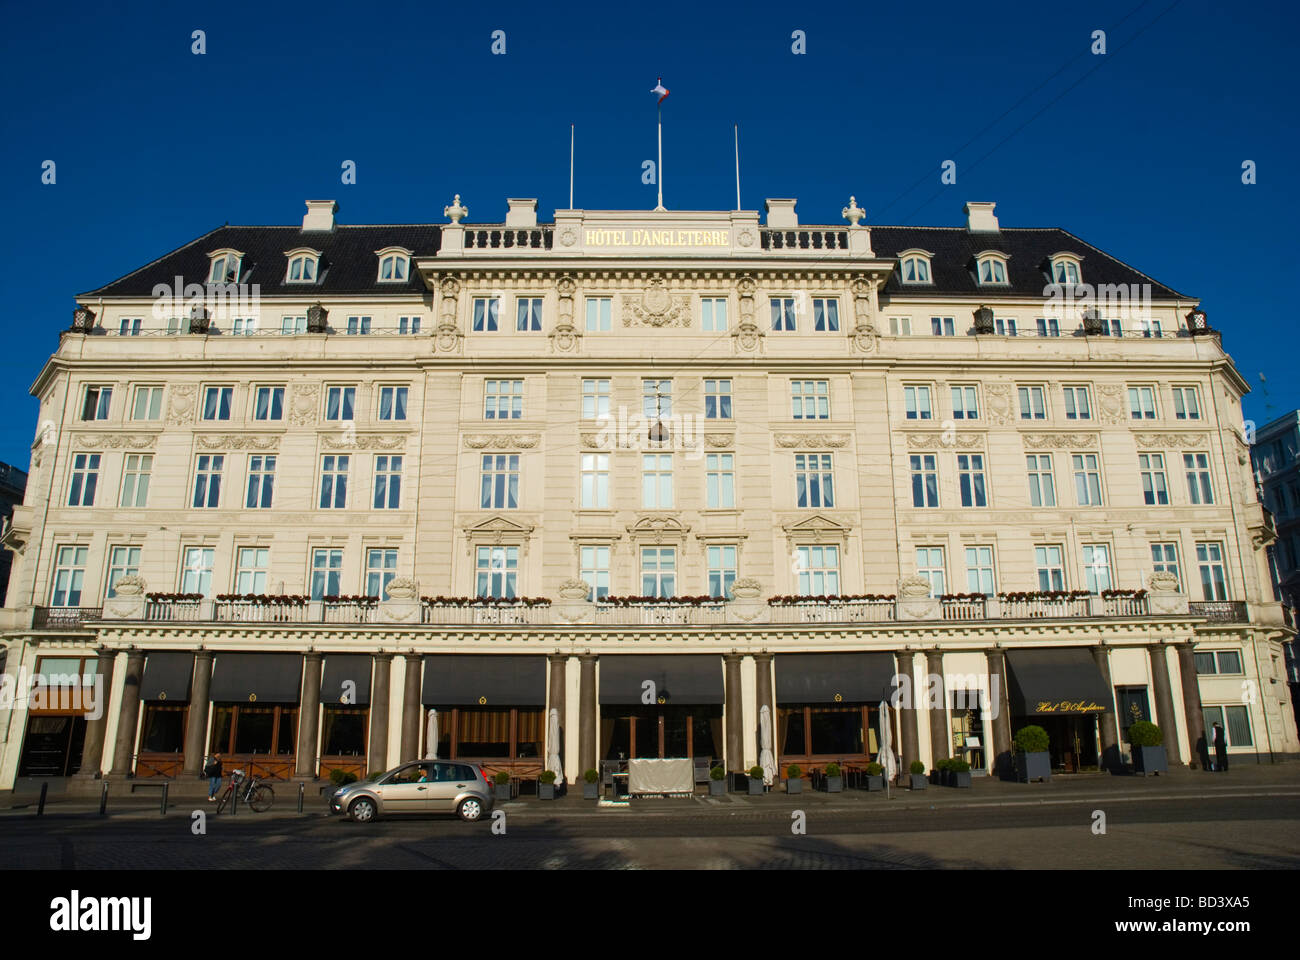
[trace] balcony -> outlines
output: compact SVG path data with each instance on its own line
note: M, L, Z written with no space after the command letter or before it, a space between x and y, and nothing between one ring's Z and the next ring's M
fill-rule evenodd
M1205 618L1212 623L1245 623L1249 621L1246 601L1206 601L1189 603L1189 612L1191 616Z
M771 610L771 622L785 624L816 623L847 623L891 622L896 619L894 600L834 601L808 600L790 604L772 605Z
M103 608L97 607L33 607L32 630L43 630L82 629L85 622L100 620Z

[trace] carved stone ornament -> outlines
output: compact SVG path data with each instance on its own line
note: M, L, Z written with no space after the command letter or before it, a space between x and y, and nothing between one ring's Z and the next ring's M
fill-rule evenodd
M1096 434L1088 433L1024 433L1021 437L1025 447L1031 449L1077 449L1097 447L1098 439Z
M854 328L851 342L856 351L862 353L873 353L877 349L879 336L874 326L870 323L860 324Z
M918 573L904 577L899 582L899 597L906 599L926 599L930 597L932 587L930 581Z
M865 211L857 206L855 197L851 196L849 205L842 210L842 217L848 220L852 227L858 227L860 220L865 217Z
M407 438L405 434L362 434L345 429L340 435L321 434L322 446L332 450L359 449L394 450L404 448Z
M1180 592L1180 586L1178 576L1168 571L1157 571L1149 575L1147 580L1148 588L1151 593L1167 594Z
M846 446L849 440L849 435L843 434L808 433L810 434L778 434L775 439L777 445L783 448L838 448Z
M102 434L86 433L75 435L74 442L78 448L91 449L98 449L102 448L138 450L153 449L157 438L155 434Z
M734 446L735 442L734 434L728 433L706 433L704 436L705 445L712 449L725 449Z
M1004 383L992 383L985 386L986 403L989 413L989 418L992 423L999 425L1004 425L1011 422L1014 416L1014 412L1012 400L1011 385Z
M539 434L467 434L464 438L464 445L471 449L493 448L498 449L530 449L537 446L540 440Z
M468 208L461 204L460 198L460 194L455 194L452 205L444 207L444 215L448 217L452 224L459 224L460 220L468 215Z
M1135 435L1136 445L1142 449L1160 449L1184 447L1197 447L1204 446L1207 441L1206 434L1202 433L1179 434L1171 433L1140 433Z
M666 282L661 276L652 279L638 302L632 301L626 304L623 317L624 326L633 326L633 317L642 325L657 327L679 326L686 327L690 325L690 316L684 297L672 297Z
M389 581L385 591L387 599L400 601L405 600L413 600L419 598L419 584L414 578L398 576Z
M569 247L573 246L577 243L578 237L577 230L571 227L567 227L560 231L559 239L562 246Z
M640 518L636 523L625 528L632 542L647 542L660 545L666 540L671 541L684 542L692 527L671 516L655 515Z
M736 237L737 244L742 247L749 247L753 245L755 241L755 236L754 231L748 228L743 228L738 233Z
M983 448L985 444L985 438L982 434L944 431L945 432L911 433L907 435L907 445L909 449L937 449L941 447L969 450Z
M760 579L749 577L743 577L735 580L732 586L731 595L734 599L745 600L758 598L761 594L763 588Z
M1130 418L1125 409L1124 396L1124 389L1121 385L1113 384L1103 384L1098 386L1098 406L1100 418L1104 423L1113 424L1119 424L1129 422Z
M319 395L320 385L315 383L298 383L292 385L290 408L290 419L293 424L300 425L308 425L317 421L319 406Z
M118 579L114 585L114 591L116 595L126 597L142 595L147 589L147 583L144 578L137 574L126 574Z
M591 585L586 581L580 578L570 578L562 580L558 587L558 594L562 599L571 600L585 600L591 592Z
M752 277L746 275L740 278L737 284L737 288L739 295L743 298L752 298L756 290L756 283Z
M197 392L197 386L193 384L176 384L171 387L169 399L168 422L174 424L182 424L190 421L194 414Z
M213 450L239 449L262 450L274 449L278 444L280 437L274 435L266 436L243 434L214 434L210 435L198 434L196 438L198 446L204 449Z

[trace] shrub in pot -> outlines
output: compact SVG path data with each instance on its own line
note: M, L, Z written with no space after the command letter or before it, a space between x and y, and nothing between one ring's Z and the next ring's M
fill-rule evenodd
M493 775L494 785L494 796L497 801L508 801L512 799L511 792L510 774L506 771L500 771Z
M972 784L970 769L970 765L967 761L959 759L950 759L948 763L949 785L958 788L970 788Z
M547 800L551 800L555 799L555 787L556 775L554 771L550 770L545 770L538 776L538 793L539 799Z
M335 768L331 770L329 779L332 785L336 787L341 787L357 781L357 776L350 772Z
M1131 726L1128 732L1133 755L1134 770L1145 775L1167 772L1167 757L1163 742L1163 733L1157 725L1148 721L1138 721Z
M748 794L752 796L757 795L762 795L764 791L764 772L762 766L756 765L751 767L748 773Z
M927 787L928 782L925 772L925 766L923 762L916 760L911 763L909 768L910 788L913 790L921 790Z
M1027 725L1016 732L1013 739L1016 750L1016 761L1017 777L1022 783L1037 780L1048 781L1051 777L1051 766L1048 735L1043 727L1035 725Z
M796 764L790 764L786 770L786 792L789 794L800 793L803 787L802 774L801 768Z
M841 768L837 763L832 762L827 764L824 771L826 788L826 792L842 792L843 788L843 780Z
M599 771L593 768L585 771L583 775L583 799L599 799Z
M710 769L709 796L724 796L726 792L725 771L722 765L716 765Z
M884 768L879 762L872 762L867 764L865 768L867 775L865 781L867 791L883 791L885 787Z
M944 758L937 761L931 769L930 780L931 784L947 786L948 782L947 777L949 758Z

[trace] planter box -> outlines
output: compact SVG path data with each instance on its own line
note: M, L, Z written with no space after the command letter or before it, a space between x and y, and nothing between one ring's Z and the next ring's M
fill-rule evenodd
M1132 754L1135 773L1150 774L1168 773L1166 749L1162 745L1156 746L1139 746L1133 745Z
M1034 780L1051 781L1051 766L1050 753L1044 751L1027 753L1021 752L1016 753L1017 771L1017 779L1021 782L1030 782Z
M945 772L938 770L931 770L928 776L930 783L937 786L941 786L946 785L945 776Z
M833 777L825 777L825 785L826 792L843 792L843 776Z
M494 784L494 796L496 801L508 801L512 799L511 790L511 786L508 782L507 784Z
M929 781L925 774L909 774L910 780L910 789L915 790L925 790Z
M725 780L709 780L709 796L725 796L727 791Z
M583 800L598 800L600 787L599 783L589 783L583 782Z
M748 795L753 796L758 796L764 794L764 784L762 778L748 777Z
M865 789L869 791L881 791L885 790L885 779L883 775L867 775L865 778Z
M969 771L963 772L950 771L948 774L949 778L949 786L957 788L970 788L972 784L971 774Z
M802 792L803 788L803 779L787 779L785 782L786 790L787 794L797 794Z
M555 783L545 783L539 782L537 787L538 791L538 798L542 800L555 800Z

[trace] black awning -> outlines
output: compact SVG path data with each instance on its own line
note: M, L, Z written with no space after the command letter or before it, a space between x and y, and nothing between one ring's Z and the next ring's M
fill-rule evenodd
M1067 648L1019 649L1006 651L1010 703L1013 716L1060 715L1098 713L1111 709L1112 695L1089 649L1080 647Z
M893 654L885 652L777 654L775 658L776 702L793 704L804 703L864 702L873 704L891 698L894 690L893 679L896 672Z
M599 703L642 705L647 692L646 681L652 682L655 702L684 705L709 705L722 703L724 690L722 663L719 655L646 655L622 654L600 656L599 661Z
M266 653L218 653L215 658L210 695L213 702L234 702L297 703L300 696L303 658L301 654L291 653L278 654Z
M544 707L546 702L546 658L540 655L428 655L424 656L422 699L423 705L436 707L469 706L521 707L526 706Z
M156 651L147 654L140 692L141 699L148 701L170 701L183 703L188 701L193 667L193 653L177 651Z
M365 654L327 654L325 658L320 695L321 702L326 705L369 706L370 700L372 657Z

